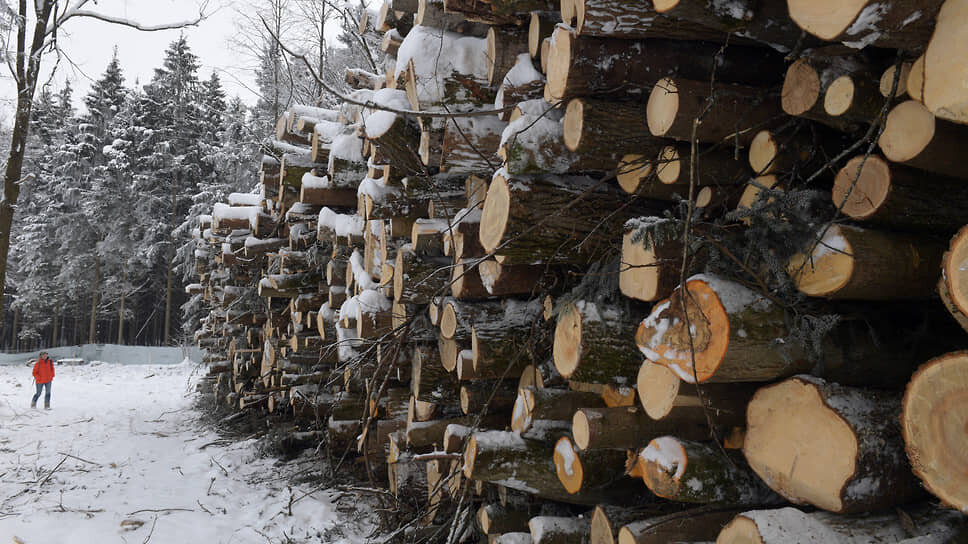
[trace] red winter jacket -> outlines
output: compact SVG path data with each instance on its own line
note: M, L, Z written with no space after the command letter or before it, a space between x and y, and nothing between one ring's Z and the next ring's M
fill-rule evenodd
M38 384L50 383L53 379L55 374L53 361L48 357L43 358L39 358L33 367L33 376Z

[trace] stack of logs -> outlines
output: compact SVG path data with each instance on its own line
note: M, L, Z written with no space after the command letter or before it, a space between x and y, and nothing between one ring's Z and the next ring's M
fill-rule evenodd
M968 140L968 0L900 2L634 0L389 0L360 30L383 33L384 74L348 69L345 82L355 89L337 110L295 105L281 119L262 159L258 193L232 195L199 224L195 267L201 281L187 288L212 304L196 340L210 354L216 400L242 410L266 410L298 431L293 437L355 458L371 477L420 513L417 527L395 541L456 540L493 543L840 542L946 542L964 529L968 507L968 351L968 300L968 167L957 155ZM738 240L770 203L803 188L826 191L830 218L818 216L803 247L769 253L815 313L836 314L808 343L796 336L798 314L760 274L765 265L727 251L735 273L710 272L711 249L695 244L718 228L717 240ZM777 212L767 219L782 225L789 217Z

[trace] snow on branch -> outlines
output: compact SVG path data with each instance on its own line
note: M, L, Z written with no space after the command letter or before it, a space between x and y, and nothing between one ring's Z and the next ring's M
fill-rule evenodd
M124 26L147 32L161 31L196 26L209 16L204 12L208 4L207 0L199 6L199 13L196 18L182 21L149 25L124 17L114 16L89 10L83 9L91 0L78 0L75 4L67 8L51 22L46 31L46 35L52 34L61 26L72 18L91 18L112 24Z

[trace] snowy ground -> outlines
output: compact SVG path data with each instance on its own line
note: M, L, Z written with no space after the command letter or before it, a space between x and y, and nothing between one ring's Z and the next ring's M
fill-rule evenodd
M321 542L347 544L364 542L369 528L360 520L348 524L325 493L306 486L289 487L272 460L260 457L253 441L229 443L199 423L199 414L192 409L194 365L188 362L176 365L122 365L99 363L83 366L59 366L53 385L52 411L28 408L33 386L29 366L0 366L0 543L46 544L131 543L246 543Z

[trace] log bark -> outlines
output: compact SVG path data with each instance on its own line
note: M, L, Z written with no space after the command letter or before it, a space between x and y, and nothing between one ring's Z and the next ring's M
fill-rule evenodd
M914 170L890 163L875 155L868 157L862 155L853 158L839 171L835 179L832 195L833 203L847 216L854 220L901 229L927 231L952 232L968 223L968 193L965 189L965 181L937 175L927 176Z
M590 521L584 517L540 516L533 516L528 523L530 535L530 543L535 544L583 544L587 542L590 529Z
M640 407L578 408L572 418L572 433L575 445L581 450L602 449L638 449L644 447L653 439L666 434L675 433L678 437L696 440L709 438L709 430L704 423L698 423L699 420L686 421L678 418L671 418L657 421L648 416Z
M713 443L682 440L673 436L663 436L653 440L640 453L638 459L643 480L648 488L658 496L677 502L705 504L765 504L781 502L778 496L769 489L749 467L737 452L728 456Z
M569 303L559 308L554 338L554 365L564 378L581 382L631 384L641 364L641 354L628 340L633 337L639 321L633 312L618 306L606 306L588 301L579 301L575 303Z
M963 328L968 332L968 274L964 263L968 261L968 227L961 229L951 240L942 261L942 273L938 285L938 291L948 311Z
M757 387L751 384L704 384L701 388L681 381L676 373L663 366L646 360L642 365L637 378L637 388L640 403L649 417L666 425L693 430L690 435L678 430L669 432L683 439L701 440L711 436L709 425L725 430L744 426L747 406ZM696 436L703 432L706 436Z
M526 295L536 296L541 293L560 293L571 288L574 283L574 270L568 267L541 265L503 265L496 260L488 259L480 263L478 267L482 282L488 293L494 296L501 296Z
M888 114L884 128L878 140L881 151L888 160L937 174L964 179L968 179L968 175L960 156L962 151L960 143L968 137L968 127L937 118L920 102L909 100L894 107Z
M618 537L618 544L665 544L669 542L711 542L716 538L723 526L727 523L739 512L734 508L723 507L712 509L702 507L699 509L636 521L625 525L620 529Z
M906 450L914 471L925 487L945 504L962 512L968 511L968 487L965 483L965 473L958 467L964 467L966 452L964 425L966 417L966 407L963 398L968 370L968 352L958 351L930 360L917 370L908 385L902 402L901 423Z
M544 100L532 100L518 105L510 116L511 122L503 134L498 154L504 162L503 169L510 174L560 174L580 172L602 172L614 169L618 159L607 153L596 155L585 155L569 151L564 144L564 129L561 113L547 104Z
M759 49L752 49L741 46L730 46L725 57L718 57L717 52L720 46L706 42L655 39L647 40L614 40L578 35L573 29L559 24L554 33L550 48L547 69L549 94L555 101L574 97L604 94L623 96L642 96L642 90L652 87L663 77L676 72L681 78L707 79L714 61L716 65L717 82L743 82L748 84L771 83L782 70L782 64L776 56ZM603 58L609 58L608 64L599 61Z
M943 4L940 0L931 0L927 2L909 2L895 1L879 4L868 0L858 0L850 3L814 2L807 0L788 0L789 17L803 30L826 41L836 41L857 49L870 45L902 49L916 52L922 50L930 37L935 16Z
M405 245L398 250L394 267L393 290L395 302L407 304L428 304L432 297L440 295L445 291L450 279L448 268L450 264L447 259L420 255L413 251L412 246Z
M810 40L804 40L799 29L789 18L786 7L783 3L759 3L745 1L729 5L729 9L718 9L698 0L661 0L654 4L655 11L665 16L691 22L713 30L731 34L734 38L739 37L751 39L779 50L786 51L812 45Z
M806 535L823 535L824 541L839 544L857 544L869 542L888 542L892 541L916 543L939 542L954 542L950 538L957 533L959 522L953 519L952 513L933 511L929 508L920 507L900 509L895 512L874 514L862 517L847 517L819 511L806 513L791 506L782 509L749 511L738 515L723 528L716 540L717 544L738 544L752 542L767 544L777 544L795 541Z
M440 166L442 172L465 175L480 172L496 170L501 163L496 152L501 140L501 135L507 124L489 115L488 117L472 117L449 119L446 123L443 135Z
M481 530L486 535L497 535L509 532L523 532L528 530L528 521L531 517L531 513L526 510L512 509L507 508L495 503L483 505L477 511L476 519Z
M921 69L923 87L918 86L925 105L937 116L962 124L968 123L968 96L964 84L965 64L963 58L951 52L963 50L966 40L964 32L965 22L968 18L968 12L963 1L941 2L933 1L930 6L939 5L943 6L938 13L934 27L934 32L923 57L924 61ZM926 17L929 24L934 18Z
M488 83L493 86L497 86L503 81L506 74L514 65L519 54L528 53L529 49L528 44L529 37L528 30L512 27L491 26L488 31L485 58L487 69Z
M460 400L461 410L467 415L480 413L503 414L510 414L517 396L518 379L490 379L486 380L474 380L463 383L460 388Z
M484 24L468 21L461 13L446 13L444 7L444 0L420 0L414 19L415 24L470 36L485 37L489 26Z
M419 127L401 115L395 115L392 122L388 126L375 122L369 123L375 116L394 115L387 112L380 112L371 116L368 120L367 138L379 147L380 153L388 159L401 174L406 175L423 174L425 170L418 153L420 134Z
M740 85L716 84L710 97L710 82L677 78L664 78L657 82L650 95L647 108L648 127L653 135L685 141L690 141L694 138L703 143L725 143L730 146L747 146L759 130L775 122L783 116L778 99L764 89ZM699 117L703 121L693 129L694 121ZM710 100L715 104L712 108L707 107Z
M850 388L802 375L761 389L751 401L747 413L748 427L743 452L754 471L777 492L796 504L810 504L835 513L858 513L887 508L917 498L921 492L903 453L904 446L898 422L900 403L896 395Z

